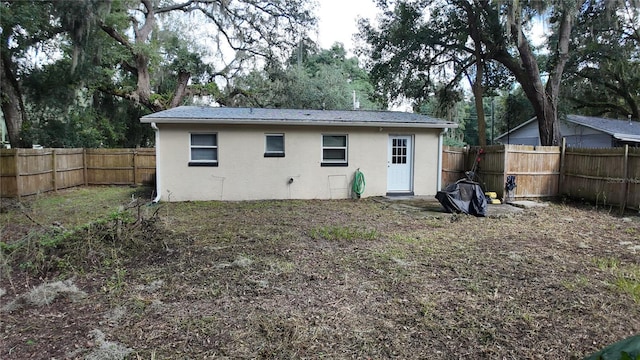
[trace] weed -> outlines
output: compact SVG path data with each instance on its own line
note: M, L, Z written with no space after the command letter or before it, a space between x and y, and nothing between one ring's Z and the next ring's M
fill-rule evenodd
M156 226L155 218L148 219L144 217L140 208L144 205L140 203L135 206L138 211L136 216L128 209L121 208L91 222L69 229L62 229L56 226L38 229L9 244L4 242L0 244L0 250L2 254L2 264L8 270L14 265L21 269L42 277L53 272L75 272L94 267L119 265L121 260L127 260L140 255L144 255L164 249L161 236L161 232ZM114 282L118 284L118 276Z
M379 235L376 230L370 230L349 226L323 226L312 230L310 235L312 239L323 239L333 241L343 241L366 240L375 240Z
M432 317L434 313L436 308L436 304L432 301L427 299L420 299L418 302L419 308L419 312L422 317L428 319Z
M616 279L615 284L621 292L628 294L633 298L636 303L640 303L640 278L636 277L637 278L629 278L621 276Z
M572 280L562 280L561 283L567 290L571 290L572 291L588 286L590 282L589 278L583 275L578 275Z
M392 240L396 242L412 245L415 245L420 243L421 242L421 238L412 234L393 234L392 236Z
M106 282L104 289L104 291L116 295L121 293L126 285L125 281L125 277L127 272L127 270L123 268L115 268L114 272Z
M603 271L612 270L613 270L617 269L620 263L621 262L617 259L613 258L598 258L594 260L598 268Z
M609 272L615 279L611 284L614 286L620 291L631 296L635 302L640 303L640 265L634 264L623 264L618 259L612 258L600 258L595 260L596 264L600 270Z
M387 247L383 251L375 252L374 255L385 261L392 261L399 264L403 260L407 258L407 253L405 249L400 247Z
M283 261L279 260L273 260L269 262L269 267L271 272L275 273L276 275L283 274L288 274L293 272L295 268L295 264L292 262Z

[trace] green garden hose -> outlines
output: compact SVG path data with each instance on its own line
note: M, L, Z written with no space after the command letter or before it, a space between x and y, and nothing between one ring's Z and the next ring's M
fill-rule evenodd
M365 179L363 174L358 168L355 173L352 188L353 193L358 197L356 198L360 198L365 189Z

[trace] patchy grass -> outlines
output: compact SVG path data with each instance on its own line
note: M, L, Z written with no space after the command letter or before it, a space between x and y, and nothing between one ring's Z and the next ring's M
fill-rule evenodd
M310 235L312 239L323 239L331 241L343 241L366 240L372 240L379 236L376 230L369 230L351 226L323 226L321 227L312 229Z
M87 296L71 299L67 296L48 298L46 306L23 306L2 314L0 325L0 358L100 358L171 359L180 358L487 358L580 358L608 344L640 332L640 255L634 249L640 245L640 218L621 218L593 209L556 205L498 218L478 218L437 213L437 205L404 201L401 206L379 199L310 201L190 202L129 207L134 188L93 188L40 196L3 208L1 227L10 229L16 220L25 230L3 232L1 255L6 269L0 280L1 304L24 300L38 286L70 279ZM51 206L59 204L78 211L62 216ZM24 265L30 259L35 267Z

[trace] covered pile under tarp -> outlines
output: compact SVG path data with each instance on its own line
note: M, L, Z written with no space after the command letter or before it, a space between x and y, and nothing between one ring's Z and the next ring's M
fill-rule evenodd
M482 217L486 216L488 204L485 196L479 184L473 181L466 179L462 179L454 183L447 186L444 191L438 191L435 198L440 202L447 212L456 213L464 213Z

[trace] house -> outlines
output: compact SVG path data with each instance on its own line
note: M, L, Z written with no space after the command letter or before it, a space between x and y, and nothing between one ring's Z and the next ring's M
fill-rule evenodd
M411 113L382 111L341 111L182 106L141 117L141 122L150 124L156 132L156 171L157 201L291 199L325 199L350 198L354 174L359 170L364 174L366 185L363 197L397 194L435 195L441 186L441 156L443 134L450 128L456 128L457 124Z
M604 148L621 146L628 144L631 146L640 146L640 122L636 121L620 120L596 117L592 117L577 115L567 115L565 119L560 121L560 130L562 137L566 139L566 145L571 147L594 148ZM497 137L495 141L505 144L540 145L538 125L537 119L535 117L526 122Z

